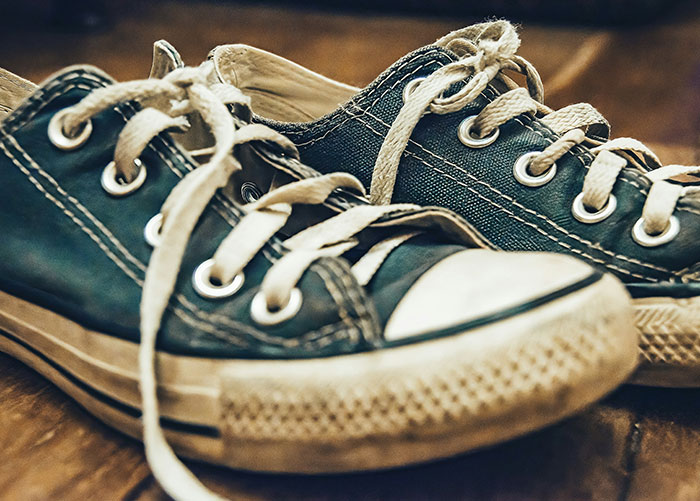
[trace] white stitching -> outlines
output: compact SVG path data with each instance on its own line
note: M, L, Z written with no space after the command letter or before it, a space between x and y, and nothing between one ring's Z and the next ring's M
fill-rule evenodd
M323 329L308 333L298 339L283 338L252 330L248 330L248 326L234 321L222 315L212 314L200 309L181 294L175 294L177 300L202 320L190 317L184 310L174 306L169 307L183 322L216 336L218 338L239 346L250 346L250 343L218 328L214 319L225 320L222 324L244 331L241 333L261 341L288 346L308 347L319 340L313 338L327 335ZM57 199L49 193L43 187L7 148L4 143L4 139L14 139L4 135L3 141L0 141L0 147L8 157L28 178L30 182L88 235L110 259L138 285L143 287L143 280L139 277L116 255L102 241L99 237ZM17 144L16 148L30 163L35 170L42 173L42 177L46 178L52 186L60 188L54 179L44 171ZM345 331L338 331L332 339L340 339L345 333L349 335L355 326L351 322ZM324 328L330 328L338 324L329 324ZM84 206L81 212L89 212ZM65 192L61 188L60 193L65 196ZM90 220L94 221L95 217L91 215Z
M551 138L557 136L554 132L550 132L551 137L547 137L541 130L537 130L532 126L536 125L544 130L548 131L547 126L541 123L536 122L532 120L530 125L517 117L513 120L527 129L543 138L551 144L555 140ZM594 159L592 154L579 145L568 152L579 161L584 169L589 170L589 166L581 157L585 157L588 162L592 162ZM633 186L639 190L644 197L648 196L648 189L635 181L619 175L618 180L629 185ZM496 95L495 89L489 87L481 96L488 101L492 102ZM689 208L677 207L676 210L691 212L698 214L700 213ZM629 171L631 175L641 175L638 171ZM672 274L671 270L664 270L663 268L660 269ZM575 153L577 148L582 153ZM652 267L655 265L647 265Z
M65 81L77 77L94 82L101 86L103 82L92 75L79 71L63 75L41 91L35 94L26 101L6 123L11 123L14 131L26 123L40 111L47 104L57 96L75 88L90 91L95 89L79 82L67 84L60 88ZM19 146L13 138L11 138L22 155L38 168L41 173L66 197L77 206L101 230L105 231L111 235L105 227L75 199L67 195L54 180L37 165ZM210 321L216 316L200 309L180 294L175 294L176 299L198 317ZM187 160L178 149L173 147L161 137L156 137L175 157L179 159L185 169L192 170ZM183 174L177 169L169 158L151 144L149 146L179 178ZM145 267L139 260L129 254L115 236L111 241L118 249L126 252L126 257L132 257L135 265L143 271ZM259 332L244 324L237 324L238 329L254 338L258 335L269 337L266 333ZM226 211L222 210L214 203L213 208L231 227L238 222L230 218ZM216 199L230 211L235 213L235 208L229 201L217 194ZM283 247L273 240L268 243L273 249L280 253L284 252ZM268 260L272 262L278 260L263 248L263 253ZM126 122L126 117L119 109L114 108ZM30 108L37 102L35 110ZM232 321L227 319L230 326ZM274 341L275 337L268 338ZM342 305L338 304L339 310ZM4 135L10 137L8 133Z
M635 264L666 273L677 275L679 273L649 263L645 263L636 259L614 253L614 252L604 249L585 239L569 232L552 221L545 216L520 204L514 199L482 180L471 174L465 169L441 156L425 148L420 144L411 139L409 142L434 158L438 159L462 172L476 183L484 186L521 209L544 221L557 230L589 247L602 252L612 257ZM356 116L354 118L361 122L381 138L382 134L370 127L368 123L360 118ZM389 126L380 119L367 111L368 115L387 127ZM421 160L427 166L437 170L434 166ZM541 134L540 134L546 141L552 141ZM536 133L538 132L522 124L526 127ZM579 157L574 155L577 159L583 163ZM502 207L494 202L497 207Z
M146 270L145 266L123 246L119 240L90 212L76 199L63 190L54 179L45 172L25 151L17 142L13 136L8 135L4 137L11 142L13 146L36 171L43 177L64 197L75 205L77 209L87 217L94 225L98 227L111 243L121 251L125 258L137 267L142 271Z
M408 59L401 65L389 72L380 80L378 80L375 86L371 91L364 95L357 95L336 111L332 115L318 121L318 122L299 131L285 131L284 135L305 135L310 133L315 130L332 122L335 117L342 111L348 112L345 106L354 106L359 108L358 103L365 103L374 93L378 92L387 81L402 70L403 68L421 58L434 54L440 53L439 49L432 49ZM401 81L407 77L414 74L419 70L432 64L444 65L438 61L429 61L414 69L412 72L405 75L393 85L385 90L382 94L373 101L368 108L372 107ZM339 126L348 121L347 119L336 126Z
M348 311L343 303L343 299L340 291L332 280L326 269L317 263L309 268L319 275L326 285L327 289L339 307L339 313L343 321L349 326L353 325Z
M177 147L173 147L169 142L158 136L156 138L172 155L176 157L185 168L191 171L192 169L188 160ZM180 177L182 177L182 173L174 165L171 159L152 144L149 144L149 148L157 154L168 166L168 167ZM232 227L238 223L237 219L233 219L229 213L221 208L216 203L212 203L212 208ZM240 217L233 204L223 196L217 193L214 198L226 209L237 217ZM282 245L273 238L267 244L280 254L285 253ZM272 264L279 259L271 253L263 246L262 253Z
M366 335L365 338L369 340L368 336L372 339L377 339L379 334L372 321L372 316L363 299L356 291L357 284L351 278L349 273L344 273L336 261L331 260L326 263L328 267L334 269L337 276L341 279L344 289L347 293L348 298L353 305L360 321L364 326L362 332Z
M523 210L545 221L557 230L589 247L602 252L614 258L661 272L679 276L679 272L675 272L662 267L633 258L612 252L574 234L559 226L545 216L520 204L514 199L504 194L494 187L470 174L459 166L425 148L414 140L408 139L413 144L430 155L435 157L463 172L474 181L485 186ZM338 110L348 114L346 119L341 121L327 131L321 136L302 143L297 143L297 147L309 146L325 138L329 134L352 119L357 119L380 137L384 137L360 118L364 115L368 115L389 129L389 125L370 111L377 103L383 97L405 79L413 75L426 66L432 64L444 65L438 61L431 61L417 67L410 73L406 74L391 86L386 88L384 92L365 108L360 107L358 103L353 100L347 102L348 106L354 107L360 113L354 113L343 107ZM412 58L394 71L390 73L369 93L362 98L362 103L392 76L416 58ZM540 131L535 129L516 117L515 121L527 129L551 143L552 139L547 137ZM619 177L620 181L627 183L635 187L645 194L646 190L640 185L634 181ZM581 156L572 151L571 153L582 165L587 170L588 166ZM316 126L294 133L299 135L308 133L320 124L316 124ZM678 207L679 210L700 214L691 208ZM482 92L481 97L490 102L494 99ZM651 278L642 276L629 272L631 275L642 278ZM435 167L424 162L423 163L436 170ZM421 57L431 53L427 52L419 57ZM555 239L559 244L563 243ZM500 205L494 204L503 209Z
M16 109L14 113L4 120L3 125L8 133L11 133L28 122L43 109L43 107L61 93L64 93L75 88L79 88L83 90L92 91L93 87L82 86L82 83L76 83L68 84L61 88L65 81L78 77L94 82L102 86L105 82L98 80L92 76L80 71L74 71L66 74L57 79L46 87L38 90L35 94L31 95L25 102ZM31 107L36 104L35 108Z
M4 140L7 136L6 135L0 143L0 147L6 155L41 193L56 206L85 233L93 240L109 259L140 287L143 287L143 280L139 277L115 254L105 245L103 241L60 201L50 194L44 188L21 162L8 150ZM217 334L219 338L225 341L235 340L234 344L240 345L241 341L227 332L221 331L210 325L209 331L213 334ZM191 325L196 325L197 321L187 316L186 312L174 306L169 306L169 309L177 314L182 320Z
M32 184L60 209L90 237L108 257L136 283L142 288L143 280L139 277L117 256L102 241L98 236L58 200L46 191L43 187L19 161L5 145L3 140L10 139L17 150L30 164L32 168L42 175L59 193L75 205L79 206L80 211L94 224L96 218L83 206L72 197L67 194L50 175L43 170L20 146L10 135L5 135L0 143L0 147L15 165L28 177ZM175 294L176 299L192 313L201 319L209 322L207 329L202 328L203 323L188 316L186 312L174 306L169 306L170 310L175 312L179 318L189 324L210 333L223 340L241 346L242 340L227 332L217 329L213 321L215 316L199 308L188 300L181 294ZM239 330L244 335L266 342L282 344L287 343L287 338L279 338L257 331L246 325L227 319L227 325ZM129 254L139 269L144 270L145 268L139 260ZM101 232L105 226L101 225L96 225ZM125 250L124 245L118 245L119 250ZM114 242L115 237L109 241Z
M57 199L52 195L46 191L43 187L6 147L4 141L0 141L0 148L4 151L6 155L27 177L32 184L50 201L55 205L86 234L94 241L110 260L141 288L144 282L106 246L99 237ZM230 342L234 344L241 345L241 340L232 336L225 332L217 329L209 324L206 329L201 329L216 335L223 340ZM183 311L176 307L172 307L167 308L172 311L186 323L195 326L201 323L191 318Z
M331 133L352 119L369 113L370 109L375 106L378 101L385 95L396 87L400 83L409 77L410 77L426 66L433 64L433 62L429 62L415 68L411 73L405 74L402 78L398 80L391 86L386 88L386 90L366 108L361 108L359 105L352 101L348 102L347 105L356 108L361 113L353 114L346 108L342 107L337 111L344 112L350 116L332 127L320 136L305 142L295 143L297 147L309 146L325 138Z
M480 198L504 212L512 218L531 227L548 238L571 251L586 257L591 260L609 268L637 278L656 281L658 280L631 272L605 262L579 250L559 240L546 232L538 226L519 217L517 215L476 191L472 187L443 171L433 165L428 163L418 155L405 150L404 154L413 157L420 162L456 183L462 186ZM382 135L368 124L360 119L359 120L368 128L378 135Z
M26 167L19 162L19 161L7 148L4 141L0 141L0 147L12 162L46 198L53 203L67 216L85 232L115 264L140 286L143 286L143 281L129 268L96 236L94 232L90 229L64 205L52 195L46 191L42 185L34 178Z
M169 143L160 137L161 142L173 155L177 157L187 169L189 166L187 160L177 148L173 148ZM193 304L188 302L192 308L201 313L201 316L205 318L218 318L226 323L230 322L230 319L217 315L212 316L212 314L202 311ZM329 291L338 308L338 311L342 318L342 312L346 311L342 296L336 296ZM235 207L224 197L217 194L216 197L228 210L234 211ZM282 245L273 240L268 243L273 249L281 254L284 252ZM324 282L328 289L331 283L327 278L330 279L329 275L320 273L316 269L315 271ZM236 221L231 221L223 211L216 210L231 226L236 225ZM276 262L277 258L271 255L264 247L262 251L269 261ZM170 164L171 160L150 145L165 162ZM255 337L260 336L264 337L268 335L263 332L256 332ZM352 329L347 329L348 334L352 333ZM341 278L344 274L340 273ZM287 338L278 338L282 340ZM183 296L182 299L187 300ZM352 326L350 322L348 326ZM323 267L319 264L318 267Z
M67 80L78 77L95 82L101 86L103 82L86 73L78 72L71 72L63 76L38 94L31 97L26 104L18 109L16 114L7 122L12 122L12 127L7 129L8 133L15 130L28 122L47 104L57 96L75 89L90 91L95 89L80 82L61 86ZM159 151L152 143L147 146L163 160L171 171L182 179L183 174L163 152ZM162 138L156 137L168 150L178 157L184 167L188 170L192 170L186 158L175 148ZM214 209L229 225L233 226L238 222L232 220L227 213L219 208L216 204L212 204ZM275 262L276 258L263 248L263 253L271 262ZM233 209L230 204L224 202L225 199L217 194L216 198L231 210ZM283 252L280 245L272 241L269 244L279 252ZM115 109L125 122L129 120L118 108ZM28 109L33 103L38 103L35 109Z

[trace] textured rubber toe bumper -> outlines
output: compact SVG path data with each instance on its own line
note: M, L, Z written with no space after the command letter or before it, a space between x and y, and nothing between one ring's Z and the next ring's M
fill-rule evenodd
M640 333L640 367L633 379L634 383L658 386L687 387L700 387L700 297L644 297L634 299L635 321Z
M447 336L391 348L356 354L307 360L215 360L159 353L159 392L163 423L169 439L180 454L246 470L315 473L388 468L450 456L499 442L556 422L593 402L622 383L635 368L637 338L627 295L619 281L606 275L556 298ZM0 336L0 350L15 356L45 375L104 422L135 437L141 437L137 375L137 345L111 336L90 331L53 312L0 292L0 327L9 334Z

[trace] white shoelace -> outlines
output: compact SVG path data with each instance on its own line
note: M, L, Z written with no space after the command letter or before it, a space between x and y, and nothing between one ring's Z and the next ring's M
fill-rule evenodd
M530 63L516 54L520 41L514 27L505 20L473 26L453 32L437 41L437 45L445 47L458 55L459 59L440 68L417 84L405 97L405 102L387 134L376 160L370 187L370 202L377 204L388 204L391 200L401 157L417 124L426 112L445 114L459 111L479 96L495 78L509 89L497 97L474 118L466 132L474 142L495 136L500 125L524 113L537 113L548 126L562 136L540 153L529 155L524 161L524 176L536 186L538 182L545 183L555 172L555 162L573 147L584 142L586 136L582 129L594 125L607 125L605 119L590 105L583 103L573 105L554 111L543 104L543 86L538 73ZM655 154L640 142L629 138L618 138L601 144L591 150L595 157L586 175L580 198L582 203L579 211L593 216L606 212L615 182L622 169L627 166L637 167L653 183L646 200L641 217L643 232L650 236L662 234L669 228L678 200L687 194L700 192L700 187L667 182L672 176L700 174L700 166L662 166ZM522 88L502 73L503 69L515 71L526 76L527 89ZM453 95L444 98L443 93L451 86L472 77ZM635 156L641 156L645 162L640 162ZM594 216L590 222L597 222Z
M154 475L169 495L178 500L218 500L222 498L208 490L175 455L162 432L156 391L155 350L156 336L176 283L178 273L189 238L200 216L216 192L227 184L231 175L242 167L233 154L234 147L250 141L271 141L286 149L294 148L286 138L262 125L245 125L237 129L225 104L248 106L248 99L232 86L210 86L200 68L182 68L174 71L161 80L156 79L119 83L93 91L63 115L63 132L69 136L77 132L95 115L124 101L159 102L169 113L153 108L145 108L131 117L120 133L115 152L113 178L123 186L129 186L143 176L142 170L148 168L137 160L151 140L163 130L186 127L185 113L197 111L210 129L215 141L210 160L187 174L173 189L162 207L162 224L157 244L151 256L142 291L139 360L139 371L146 456ZM267 193L255 202L243 207L245 215L221 243L214 255L209 277L223 284L230 284L260 250L288 221L294 204L322 204L335 188L349 188L364 193L361 183L350 174L336 173L290 183ZM313 261L322 256L339 256L358 244L356 234L387 213L417 206L405 204L381 207L364 205L352 208L298 233L283 243L290 251L272 265L266 274L258 294L268 311L279 311L289 304L298 281ZM367 284L391 250L417 232L399 232L375 244L357 261L351 270L361 285Z

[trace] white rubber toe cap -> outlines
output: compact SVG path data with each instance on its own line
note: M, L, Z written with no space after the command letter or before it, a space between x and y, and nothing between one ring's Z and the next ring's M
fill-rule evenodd
M581 261L564 255L547 253L509 253L484 250L467 250L452 255L439 262L415 282L398 304L388 321L385 330L385 338L390 341L409 337L458 325L527 303L580 282L593 273L593 269Z

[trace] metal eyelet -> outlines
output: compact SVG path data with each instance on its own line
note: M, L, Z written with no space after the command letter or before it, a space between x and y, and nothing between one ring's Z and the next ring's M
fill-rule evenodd
M53 145L62 150L68 151L73 150L83 145L91 135L92 129L92 123L89 119L85 121L81 130L73 137L69 137L64 133L63 124L66 115L70 113L70 108L66 108L55 113L49 122L47 133L50 141Z
M531 162L534 157L538 156L542 152L528 152L518 158L513 167L513 173L516 180L521 184L531 187L538 187L546 184L552 180L556 174L557 168L556 163L552 164L549 170L542 174L543 175L535 176L529 174L528 169Z
M403 101L406 102L410 96L416 89L426 78L424 77L418 77L414 79L409 81L404 87L402 94Z
M680 228L680 224L678 220L675 216L670 216L669 223L664 231L656 235L651 235L647 233L644 227L645 225L645 221L643 217L639 218L633 227L632 232L632 236L635 242L640 245L646 247L656 247L667 243L671 241L679 234Z
M147 175L147 171L144 165L139 159L135 159L134 164L139 170L135 179L129 183L125 183L119 179L118 180L115 162L113 161L108 164L103 171L101 178L101 184L104 190L109 194L116 197L122 197L132 193L142 186L145 181Z
M262 192L255 183L251 182L244 182L241 186L240 190L243 200L247 203L252 203L258 201L262 196Z
M465 145L472 148L482 148L491 144L497 139L500 133L500 128L495 128L487 137L480 138L472 134L472 128L477 116L473 114L473 116L468 117L461 122L458 131L458 136L461 142Z
M257 324L267 326L278 324L291 318L298 313L302 304L302 293L298 288L294 288L291 292L289 300L285 306L275 311L270 311L268 307L267 299L262 291L258 292L253 298L250 309L251 317Z
M616 209L617 204L615 195L610 194L607 202L604 207L597 211L591 213L585 206L583 202L584 193L579 193L575 198L572 204L572 213L575 218L582 223L591 224L597 223L602 221L609 217Z
M144 228L144 239L150 246L154 248L158 246L161 241L161 237L160 233L162 228L163 216L160 212L150 219L147 223Z
M199 265L194 271L192 279L194 290L201 296L208 299L221 299L233 295L242 287L245 278L243 272L238 273L228 284L224 284L218 285L211 282L211 269L214 264L214 259L208 259Z

